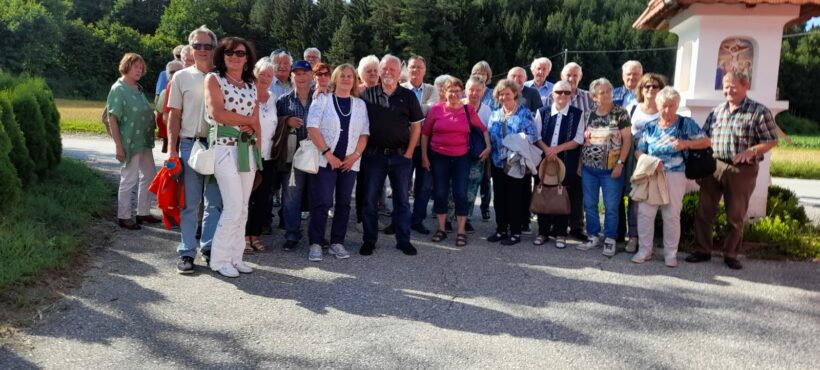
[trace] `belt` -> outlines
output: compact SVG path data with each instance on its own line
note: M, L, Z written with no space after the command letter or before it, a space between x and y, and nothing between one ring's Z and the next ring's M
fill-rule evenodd
M378 147L370 149L373 153L376 153L386 155L402 155L406 152L406 148L405 147L393 148L383 148Z
M737 166L746 165L756 166L759 162L763 160L763 157L755 157L752 163L739 163L735 164L732 160L717 158L717 160L729 165L737 167Z
M199 141L203 143L207 143L207 137L181 137L184 139L194 141Z

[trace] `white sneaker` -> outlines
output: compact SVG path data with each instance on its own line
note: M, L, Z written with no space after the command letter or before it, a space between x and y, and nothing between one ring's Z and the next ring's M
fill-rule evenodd
M575 248L579 250L585 251L594 248L598 247L600 243L600 241L599 237L595 236L590 236L584 243L578 244L577 244Z
M640 264L648 261L652 259L652 254L650 253L644 254L640 253L636 253L632 258L631 261L635 263Z
M605 256L610 257L614 256L616 253L616 242L614 239L610 238L606 238L604 241L602 254Z
M243 262L239 262L235 264L234 263L234 267L239 273L248 274L253 273L253 269Z
M346 250L342 244L334 243L336 244L331 244L329 247L329 253L333 255L338 259L345 259L350 257L349 253Z
M323 253L322 248L319 244L313 244L310 246L308 260L311 261L315 262L322 261L322 257Z
M666 266L669 267L677 267L678 265L676 257L676 253L671 255L665 255L664 260Z
M218 271L219 274L225 277L234 278L235 278L239 276L239 272L238 271L234 266L230 265L223 265Z
M634 253L637 251L638 243L638 238L636 237L630 237L626 245L625 250L626 252L630 253Z

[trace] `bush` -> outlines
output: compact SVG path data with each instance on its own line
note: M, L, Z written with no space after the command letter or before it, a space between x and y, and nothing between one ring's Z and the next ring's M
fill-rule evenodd
M23 132L17 122L9 96L8 92L0 91L0 121L6 134L10 141L11 149L8 155L9 159L16 169L16 173L23 185L27 185L34 182L35 176L33 171L34 165L27 148Z
M50 155L43 117L38 103L33 92L23 88L15 88L12 93L11 100L15 115L20 126L24 134L26 145L29 151L30 157L34 164L34 172L40 177L45 176L49 168L50 163L49 159Z
M782 112L776 116L776 122L785 133L790 134L820 134L820 128L818 123L806 118L795 116L788 112Z
M6 209L11 205L15 204L19 197L21 189L21 183L16 170L8 155L13 148L11 141L7 134L3 124L0 124L0 180L0 199L3 199L0 203L0 210ZM2 107L0 107L0 118L3 116L2 111Z
M768 217L780 217L781 219L790 218L795 221L800 225L810 225L810 221L803 206L799 205L798 199L795 193L788 189L774 185L768 187L768 196L766 213Z
M810 226L806 226L786 215L787 216L768 216L745 226L744 239L749 242L755 242L760 244L757 248L749 252L749 256L764 258L778 258L813 259L820 258L820 234L817 230Z
M35 92L35 97L39 105L44 121L44 127L47 135L49 160L49 169L53 169L60 160L62 155L62 146L60 132L60 115L55 104L53 95L43 79L38 78L29 80L26 83L31 91Z

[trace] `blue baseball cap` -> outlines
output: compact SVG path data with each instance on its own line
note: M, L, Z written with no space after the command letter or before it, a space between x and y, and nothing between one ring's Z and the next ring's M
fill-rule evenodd
M302 69L306 71L312 71L312 67L310 63L304 60L298 60L293 63L291 67L291 71L295 71L297 69Z

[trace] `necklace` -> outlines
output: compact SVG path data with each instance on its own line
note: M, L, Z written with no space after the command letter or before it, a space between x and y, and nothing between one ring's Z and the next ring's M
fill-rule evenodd
M244 81L243 81L240 79L238 79L238 80L234 78L226 72L225 74L226 76L230 81L231 82L236 85L240 85L244 86Z
M516 104L513 109L508 111L505 107L502 106L503 112L505 116L510 116L514 114L517 109L518 106Z
M334 95L333 93L335 105L339 112L342 117L347 117L351 115L352 113L352 103L350 109L346 114L342 111L340 104L339 106L338 98L335 93Z

